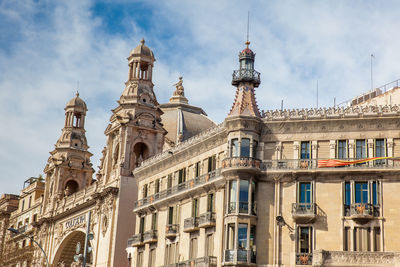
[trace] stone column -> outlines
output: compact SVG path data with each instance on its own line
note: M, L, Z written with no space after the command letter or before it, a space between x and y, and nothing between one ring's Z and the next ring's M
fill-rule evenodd
M394 155L393 150L393 138L387 138L386 140L387 148L387 152L386 156L391 157L395 156ZM388 160L388 166L393 166L394 161L392 160Z
M348 157L351 158L355 158L354 148L355 146L355 141L354 139L350 139L348 142L348 155L349 153Z
M374 155L374 139L367 139L367 152L368 152L366 156L369 157L374 157L375 153ZM370 161L369 163L368 161L369 166L373 166L374 165L374 161Z
M330 150L329 157L332 159L336 158L336 140L330 140Z

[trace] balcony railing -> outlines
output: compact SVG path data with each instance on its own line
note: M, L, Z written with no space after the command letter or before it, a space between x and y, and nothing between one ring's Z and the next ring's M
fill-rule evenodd
M227 263L245 262L250 263L256 263L256 254L254 251L250 250L247 250L240 249L236 250L225 250L225 252L224 261Z
M257 212L256 206L256 202L253 202L250 210L250 203L248 202L229 202L228 205L228 214L233 214L237 213L242 214L249 214L249 210L251 213L251 215L256 215L256 210Z
M241 69L237 70L234 70L233 74L232 75L232 85L237 85L242 81L250 81L256 83L258 86L260 83L260 73L255 70L249 69Z
M314 219L316 218L317 207L315 203L293 203L292 206L292 216L295 221L299 223L300 222L310 222Z
M312 265L312 261L313 255L312 253L296 253L296 265Z
M220 169L218 169L208 173L190 180L184 182L167 189L146 197L135 202L135 209L142 207L146 205L155 203L157 201L170 197L186 190L189 190L198 186L206 183L213 180L220 175Z
M215 212L206 212L208 213L201 214L199 218L199 227L203 228L215 226L216 220L216 216Z
M164 267L209 267L217 267L217 258L213 256L206 256L204 257L198 258L190 260L180 262L172 264L164 265Z
M184 232L191 232L199 230L198 224L199 220L199 218L197 217L191 217L184 220Z
M143 235L143 242L146 243L152 243L157 242L157 230L148 230L150 231L146 231Z
M358 219L356 218L364 219L368 218L377 217L379 216L379 206L375 206L369 203L353 203L349 206L347 205L346 204L344 208L345 212L345 216L349 216Z
M139 246L143 244L143 234L141 233L134 235L130 238L129 237L127 246L130 247L134 247Z
M261 162L259 159L248 157L228 157L230 158L225 158L222 162L222 167L223 169L230 168L245 170L252 170L259 171L261 166Z
M308 170L317 170L317 169L321 171L328 170L330 171L335 170L339 171L345 169L359 170L360 169L391 169L400 167L400 161L384 160L377 160L369 162L361 163L349 163L360 159L351 158L341 159L327 159L319 158L317 159L291 159L269 160L264 160L261 165L262 170L271 171ZM348 165L344 165L348 162Z
M167 224L166 227L166 232L165 234L167 238L175 238L179 231L179 225L175 224Z

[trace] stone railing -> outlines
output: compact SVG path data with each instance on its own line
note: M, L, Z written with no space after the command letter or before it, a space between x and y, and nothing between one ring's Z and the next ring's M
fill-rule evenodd
M199 227L211 225L214 225L216 221L216 213L214 212L208 212L201 214L199 217L199 224L198 222Z
M379 215L379 207L378 205L374 206L373 204L367 203L353 203L349 206L345 206L345 216L364 217L378 217Z
M136 209L142 207L146 205L155 203L156 202L167 198L176 195L181 192L197 188L197 187L215 179L215 178L220 176L220 169L218 169L198 177L188 180L183 183L179 184L167 189L139 200L135 202L134 208Z
M191 217L184 220L184 231L188 231L198 229L199 219L198 217Z
M342 251L333 251L317 250L313 252L313 266L400 266L400 252L364 252Z
M316 213L316 204L314 203L292 203L292 214L295 215L315 215Z
M231 157L223 159L222 164L222 168L254 168L259 169L261 165L261 161L259 159L248 157Z
M223 122L200 133L178 144L172 148L145 160L136 168L136 170L140 170L140 169L153 164L166 158L169 157L175 153L176 153L183 150L199 141L204 141L206 138L211 136L225 129L225 127L224 122Z
M262 161L261 169L264 171L272 170L276 171L299 170L315 170L317 169L322 171L327 169L332 170L351 169L355 170L360 169L391 169L400 167L400 161L384 160L377 160L374 163L373 161L360 164L353 164L345 166L341 166L327 165L323 161L329 159L320 158L316 159L290 159L270 160L266 160ZM342 161L354 161L360 159L349 158L344 159L330 159L333 161L337 160ZM329 164L334 164L333 162Z
M93 184L75 193L65 197L59 202L58 203L56 209L56 213L60 213L64 211L72 208L78 205L82 204L86 202L88 198L91 198L96 191L98 187L97 181L93 183Z
M210 267L217 267L217 258L213 256L207 256L203 257L194 259L166 265L163 266L165 267Z
M256 263L256 253L251 250L238 249L236 250L225 250L225 252L224 259L225 263L247 262L248 263Z
M305 109L281 110L277 110L263 111L262 116L265 120L270 121L303 120L326 119L348 118L367 117L376 117L393 115L398 116L400 115L400 105L386 105L384 106L380 105L378 106L370 106L360 107L356 106L350 107L339 107Z
M146 231L143 235L143 242L146 243L150 243L156 241L157 241L157 230L148 230L150 231Z
M129 237L127 245L128 247L141 245L143 241L143 234L141 233L134 235L130 238Z

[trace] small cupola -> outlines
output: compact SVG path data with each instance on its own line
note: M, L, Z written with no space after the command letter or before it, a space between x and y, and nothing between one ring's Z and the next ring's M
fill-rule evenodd
M85 128L84 127L84 118L86 114L87 110L87 108L86 104L79 96L79 92L77 92L75 97L70 100L67 104L65 108L66 116L65 123L65 127Z
M152 70L155 59L154 55L150 48L145 45L145 41L146 40L142 39L139 45L131 51L128 58L129 72L129 80L142 80L151 82L152 78Z
M246 48L242 50L239 54L239 61L240 65L239 70L235 70L233 73L232 78L232 85L237 86L241 82L248 82L253 83L254 87L258 87L260 83L260 73L258 72L254 69L255 53L249 48L250 42L246 40Z

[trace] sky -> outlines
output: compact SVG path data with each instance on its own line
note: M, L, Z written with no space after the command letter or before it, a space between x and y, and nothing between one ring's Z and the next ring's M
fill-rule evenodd
M23 0L1 0L0 5L0 194L9 193L19 194L25 180L43 173L44 168L64 125L64 107L78 89L88 108L85 127L95 172L105 143L104 131L108 124L112 109L116 107L128 76L127 55L144 38L157 59L153 72L154 89L159 103L166 103L175 89L173 85L182 76L186 95L190 104L202 107L213 121L218 123L223 121L230 109L235 95L235 88L231 85L232 71L238 68L238 53L245 47L248 11L250 15L249 33L250 47L256 54L255 68L261 73L261 86L255 90L260 110L280 109L282 99L284 109L317 107L317 82L318 84L318 106L327 107L348 100L371 89L371 53L373 72L373 88L400 78L400 43L398 11L400 7L400 1L382 1L360 0L346 1L296 0L270 1L204 0L200 1L168 0L164 1L82 0L59 1Z

